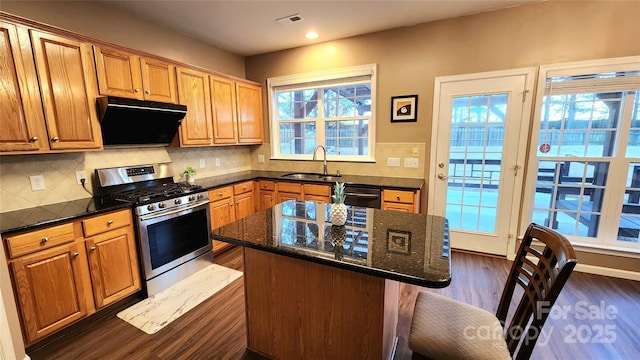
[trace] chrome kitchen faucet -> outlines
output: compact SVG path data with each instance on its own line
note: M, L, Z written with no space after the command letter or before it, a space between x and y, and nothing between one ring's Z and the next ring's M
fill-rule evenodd
M326 154L326 150L324 146L322 145L318 145L314 150L313 157L314 162L316 159L316 155L318 148L321 148L323 151L323 175L328 175L327 166Z

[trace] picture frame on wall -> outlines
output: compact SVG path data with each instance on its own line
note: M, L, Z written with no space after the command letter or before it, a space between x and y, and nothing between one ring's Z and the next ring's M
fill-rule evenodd
M417 122L417 115L418 95L406 95L404 96L395 96L391 98L391 122Z

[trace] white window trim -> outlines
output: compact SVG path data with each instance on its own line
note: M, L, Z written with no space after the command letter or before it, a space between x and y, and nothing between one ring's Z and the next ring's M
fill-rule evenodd
M623 71L638 70L640 66L640 56L625 57L553 64L540 66L538 77L530 142L527 164L527 172L523 200L523 207L519 232L522 237L530 221L533 212L533 208L538 165L537 151L543 100L545 95L545 85L548 77L557 76L607 72L614 71ZM636 253L640 252L640 244L629 243L622 247L616 238L604 240L600 238L593 238L578 236L566 236L570 241L580 249L605 249L614 253L625 252ZM606 160L606 158L579 158L584 161L595 160ZM605 213L609 210L603 208L602 212Z
M366 76L370 76L371 90L371 113L369 123L369 149L368 156L363 156L327 155L327 160L334 161L375 162L376 134L377 72L377 63L357 66L349 67L305 73L268 78L267 80L268 94L269 118L269 126L271 141L271 160L312 160L313 154L309 155L305 154L292 154L283 156L279 151L279 133L278 128L274 129L274 121L277 109L273 105L273 96L275 88L300 84L302 88L305 83L309 83L345 79ZM324 128L319 130L324 132Z

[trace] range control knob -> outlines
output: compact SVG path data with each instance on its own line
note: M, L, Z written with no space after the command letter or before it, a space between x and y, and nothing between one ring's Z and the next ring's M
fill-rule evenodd
M182 203L182 200L179 198L178 198L174 200L174 204L178 205Z
M188 198L189 201L193 201L197 198L193 195L190 195Z
M161 202L158 204L158 207L162 209L163 207L164 209L166 205L164 204L166 203Z
M155 210L155 206L152 204L151 204L147 206L147 210L151 211L154 210Z
M197 197L199 199L203 199L205 197L204 194L198 194Z

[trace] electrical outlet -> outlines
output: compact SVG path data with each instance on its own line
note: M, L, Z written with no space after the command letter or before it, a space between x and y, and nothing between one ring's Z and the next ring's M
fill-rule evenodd
M34 175L36 176L31 176L29 177L32 191L36 191L45 190L45 182L43 176L44 175Z
M264 163L265 160L264 155L258 155L257 158L258 163Z
M84 179L85 179L86 182L87 177L86 173L83 169L82 171L77 171L75 172L76 180L77 184L81 185L82 184L81 180Z
M404 161L404 167L407 168L418 168L418 158L405 158Z
M220 167L221 165L221 163L220 158L215 158L215 165L216 167Z
M400 165L400 158L388 158L387 161L387 166L392 167L399 167Z
M205 159L200 159L200 168L205 168Z

